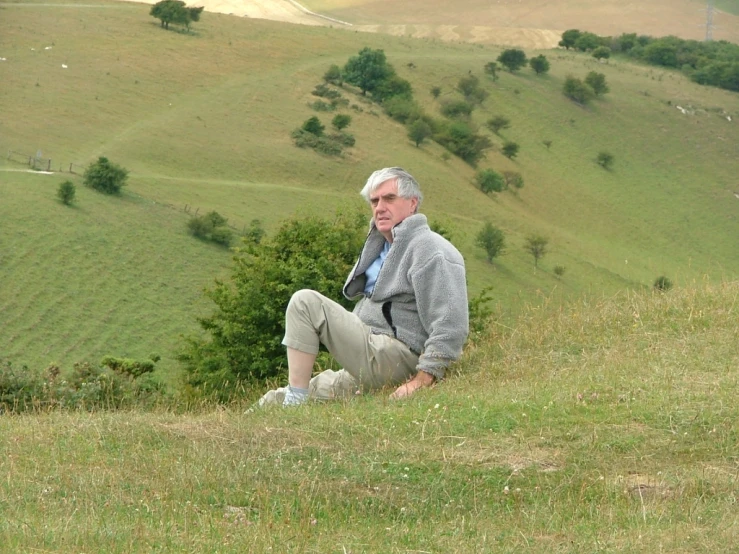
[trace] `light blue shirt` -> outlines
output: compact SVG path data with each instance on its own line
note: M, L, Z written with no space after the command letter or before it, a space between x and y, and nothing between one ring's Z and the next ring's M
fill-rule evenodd
M367 280L364 289L365 296L371 296L379 273L390 248L390 243L386 241L379 255L368 268L365 273Z

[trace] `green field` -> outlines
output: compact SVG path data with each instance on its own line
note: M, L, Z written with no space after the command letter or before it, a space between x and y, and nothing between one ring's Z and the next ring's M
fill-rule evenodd
M676 289L669 294L623 293L609 300L585 299L561 311L555 307L525 311L512 330L496 326L488 338L469 349L457 376L404 402L388 403L384 394L348 402L244 413L235 407L185 415L166 412L58 413L0 417L0 552L20 552L359 553L617 553L735 553L739 530L737 515L739 333L736 323L738 285L734 284Z
M329 213L339 206L360 205L357 192L373 169L400 164L419 178L427 197L423 209L432 220L446 225L467 260L472 294L491 284L498 311L513 316L526 304L647 287L661 274L684 286L704 278L735 279L739 270L736 248L739 202L736 198L739 95L695 85L678 74L616 60L600 65L586 55L545 50L553 66L549 76L537 78L529 69L489 81L481 68L501 52L494 47L392 37L328 28L296 26L206 13L191 35L161 30L144 5L101 2L94 5L41 4L0 5L0 105L0 149L50 157L53 167L84 166L101 154L131 170L130 184L120 198L103 197L83 188L77 175L79 201L74 209L63 207L54 197L59 182L69 176L0 172L2 234L0 238L0 356L39 368L54 360L63 365L108 354L138 357L158 352L167 373L176 367L171 357L181 334L196 331L195 317L208 312L201 289L228 272L229 253L188 237L184 209L220 212L239 230L257 217L272 231L280 220L296 213ZM502 135L522 145L515 162L494 151L479 166L520 171L526 183L519 195L484 196L473 186L474 169L455 158L445 161L441 147L428 143L417 149L406 137L406 130L347 89L343 94L362 111L349 110L357 144L344 158L330 158L293 146L289 133L311 115L312 90L331 63L342 64L364 46L383 49L400 74L412 82L416 96L428 112L438 115L438 104L427 91L441 85L443 98L453 98L457 80L471 72L481 77L491 95L473 117L479 125L495 114L510 116L513 126ZM566 74L584 75L593 68L606 74L612 92L585 109L560 94ZM473 237L485 220L491 220L507 234L508 252L491 267ZM536 231L550 238L550 251L535 272L532 258L523 249L524 237ZM600 150L615 154L614 170L605 172L593 161ZM6 160L0 169L22 169L23 165ZM565 277L557 280L551 268L565 266ZM333 114L318 114L327 125Z

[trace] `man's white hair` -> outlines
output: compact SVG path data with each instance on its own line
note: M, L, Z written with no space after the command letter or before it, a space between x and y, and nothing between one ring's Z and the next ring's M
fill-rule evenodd
M391 167L378 170L372 173L360 193L365 200L369 203L371 194L381 185L385 182L391 180L395 180L398 188L398 195L403 198L411 199L413 198L417 199L416 211L420 205L423 198L418 182L404 169L397 167Z

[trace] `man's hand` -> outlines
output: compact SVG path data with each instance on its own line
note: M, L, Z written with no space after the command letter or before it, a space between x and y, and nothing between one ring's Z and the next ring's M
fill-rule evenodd
M395 400L410 396L415 393L418 389L432 385L436 378L432 375L423 371L419 371L414 377L396 389L395 392L390 395L390 399Z

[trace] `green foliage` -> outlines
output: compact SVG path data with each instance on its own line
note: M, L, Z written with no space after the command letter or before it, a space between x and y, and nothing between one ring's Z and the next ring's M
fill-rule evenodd
M408 138L413 141L417 148L428 137L432 136L433 131L430 125L424 119L416 119L408 128Z
M105 157L99 157L97 161L89 165L84 172L83 177L83 183L88 186L100 192L107 194L118 194L123 186L125 186L128 176L128 171L120 166L111 162Z
M337 114L332 120L332 126L339 131L349 126L352 120L352 116L345 114Z
M457 86L457 90L464 96L466 101L473 104L481 104L489 94L485 89L480 86L479 78L473 75L468 75L460 79Z
M350 58L343 69L344 80L348 83L358 87L364 96L367 92L373 93L384 82L389 78L395 74L394 69L387 62L385 54L383 50L374 50L368 47L364 47L357 55Z
M229 398L237 382L258 382L285 376L285 351L281 343L284 332L284 313L292 293L302 289L313 289L349 308L349 303L341 294L344 281L360 250L366 233L366 217L357 213L343 213L327 219L318 217L292 218L283 222L276 235L257 244L250 242L237 252L229 281L217 281L207 295L217 308L213 314L198 321L208 338L189 338L179 358L186 368L186 383L200 394L213 395L222 400Z
M596 162L602 167L607 170L611 169L614 162L614 157L611 153L604 151L599 152L596 158Z
M150 15L160 20L161 27L168 29L170 23L182 25L189 29L190 23L199 21L201 13L205 9L202 7L187 7L184 1L180 0L161 0L152 6L150 10Z
M495 81L498 77L497 73L498 69L498 64L495 62L489 62L484 66L484 70L486 74L490 75L493 79Z
M520 173L512 171L503 171L502 175L504 180L506 189L514 189L514 191L519 190L524 187L524 181L522 176Z
M603 40L597 35L593 33L587 32L582 32L578 38L575 43L575 48L583 52L593 50L597 48L603 44Z
M318 100L308 105L316 111L321 112L330 112L335 111L336 105L332 103L326 102L322 100Z
M502 147L501 151L506 158L512 159L516 157L520 149L519 144L511 141L506 141Z
M658 291L662 292L666 292L670 290L673 286L672 281L668 277L664 276L660 276L653 282L653 288Z
M503 231L496 227L491 222L487 222L476 236L475 244L484 249L486 253L488 262L492 263L494 258L502 254L505 249L505 237Z
M490 306L493 299L489 294L493 287L484 287L476 297L471 297L468 301L469 327L469 340L475 341L485 335L489 336L490 330L488 326L489 321L494 312Z
M595 93L591 87L578 78L568 75L565 79L563 87L563 94L572 100L580 104L587 104L595 95Z
M76 188L72 181L68 180L64 180L59 186L57 190L57 196L62 203L66 205L70 205L74 201L76 193Z
M577 42L581 35L580 31L576 29L571 29L566 31L562 34L562 38L558 44L558 45L567 49L574 48Z
M739 91L739 45L725 41L700 41L683 39L673 36L657 38L624 33L619 37L609 39L595 36L586 38L587 44L578 41L578 49L594 49L593 55L607 57L606 50L602 50L601 46L609 50L622 52L635 59L654 65L680 70L699 84L710 85L734 91ZM610 48L605 44L610 40ZM590 48L597 42L597 46Z
M538 267L538 262L547 252L548 243L549 243L548 239L540 235L534 234L526 237L525 242L524 249L534 257L535 267Z
M475 176L475 181L480 190L486 194L493 192L500 192L504 190L505 186L505 182L503 176L499 173L492 169L482 169L477 172Z
M592 51L592 56L598 60L605 59L609 59L611 54L611 48L607 46L601 46Z
M311 148L320 153L332 156L340 155L343 150L341 142L334 140L337 135L327 136L318 136L301 128L297 128L290 134L294 141L295 145L301 148Z
M394 96L384 101L383 106L384 110L388 116L397 121L404 124L408 123L422 117L422 110L414 99L403 96Z
M328 86L324 83L319 83L321 84L316 85L314 89L311 94L319 97L331 99L339 98L342 96L340 92Z
M312 116L304 122L301 128L304 131L319 137L323 136L325 130L325 126L321 122L316 116Z
M558 279L562 279L560 278L565 274L566 270L565 266L559 265L555 265L553 269L553 272Z
M549 150L553 142L551 141L553 140L545 140L541 142L546 146L546 148Z
M484 156L486 151L493 145L488 137L479 134L471 127L469 123L462 121L455 121L444 126L434 135L434 139L450 151L474 167Z
M250 243L259 244L262 240L266 234L265 230L260 219L253 219L250 223L248 228L246 228L243 235L243 239L246 243Z
M445 116L451 118L468 118L471 114L474 108L472 104L464 100L446 100L441 103L440 111Z
M430 92L434 99L436 99L440 96L441 92L441 87L437 86L433 86L432 88L431 86Z
M134 407L143 408L165 399L164 387L150 375L154 372L156 360L135 360L108 356L98 365L83 363L74 364L73 371L64 373L54 363L42 372L34 371L25 366L19 369L14 368L10 362L0 363L0 413L19 413L42 410L59 409L98 411L103 410L115 410Z
M339 86L343 85L343 77L341 69L338 65L332 64L323 76L323 80L327 83L333 84Z
M544 74L548 72L550 68L550 63L544 55L537 55L539 56L532 57L529 61L530 67L534 70L537 75Z
M380 103L389 99L398 97L412 99L412 88L410 82L394 74L392 74L385 79L372 90L372 97Z
M496 115L487 121L486 125L493 133L497 135L499 131L510 128L511 123L510 119L504 116L500 115Z
M591 70L588 74L585 79L585 84L591 87L596 96L599 96L608 92L609 92L609 88L607 84L605 75Z
M227 219L223 217L215 210L201 216L193 216L188 222L188 229L192 235L203 240L214 242L223 246L229 246L233 237L233 233L227 224Z
M517 49L505 49L499 56L497 60L511 72L514 72L525 66L527 59L524 51Z

